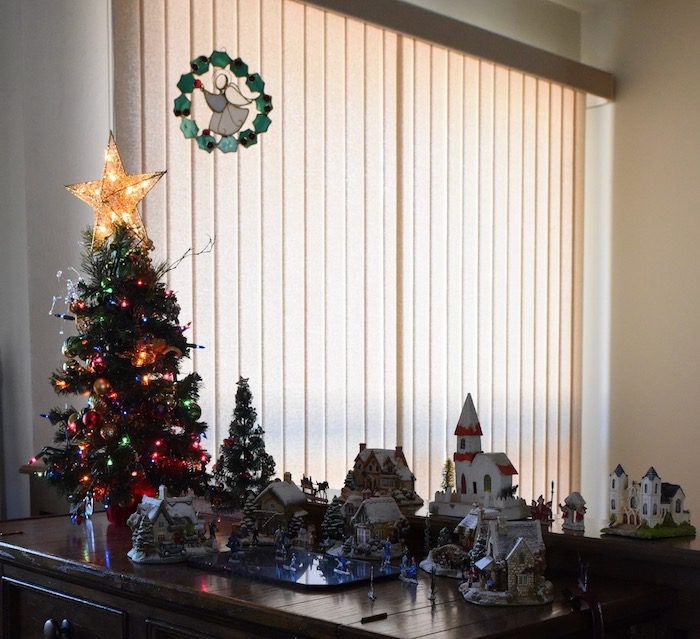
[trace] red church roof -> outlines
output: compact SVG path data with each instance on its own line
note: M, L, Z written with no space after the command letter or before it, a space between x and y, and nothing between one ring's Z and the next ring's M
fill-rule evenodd
M454 434L457 436L483 436L477 413L472 400L471 394L468 394L463 406Z
M460 453L454 452L454 461L456 462L463 461L467 461L471 462L478 453L479 452L468 452Z

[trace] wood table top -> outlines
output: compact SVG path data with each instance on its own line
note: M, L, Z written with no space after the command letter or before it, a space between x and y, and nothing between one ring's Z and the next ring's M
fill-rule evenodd
M135 565L125 556L131 545L131 530L108 525L104 513L98 513L91 520L75 527L65 516L0 522L0 533L23 532L15 535L0 536L0 561L54 576L60 575L63 580L98 590L181 611L185 608L212 620L267 626L304 637L392 637L408 639L422 637L499 638L520 636L554 637L577 631L584 633L591 627L590 612L573 610L560 592L574 584L555 579L556 599L552 604L526 607L494 608L475 606L464 601L457 589L458 580L438 577L435 604L428 599L430 576L419 570L418 585L407 585L395 579L375 582L376 602L369 601L365 584L327 592L311 591L196 569L182 564L158 565ZM596 591L608 623L625 622L634 611L661 612L671 603L669 590L649 585L609 580ZM387 613L386 619L363 624L361 618Z

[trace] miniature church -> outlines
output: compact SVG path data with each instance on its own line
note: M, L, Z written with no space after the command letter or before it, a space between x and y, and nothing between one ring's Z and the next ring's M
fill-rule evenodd
M482 431L478 416L471 395L468 393L455 429L456 449L453 456L455 469L456 490L438 491L429 506L430 513L463 518L475 504L498 509L508 519L519 519L528 516L529 512L524 500L512 496L514 491L512 480L517 471L505 452L483 452L481 443Z
M663 522L668 513L675 524L688 523L691 515L685 508L685 493L679 485L666 482L662 482L654 467L650 467L639 482L631 481L619 463L610 475L609 482L610 525L624 525L639 526L644 522L651 528Z

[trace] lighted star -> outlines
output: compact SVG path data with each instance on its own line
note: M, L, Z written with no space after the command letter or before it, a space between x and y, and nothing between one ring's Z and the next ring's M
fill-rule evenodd
M69 185L65 186L71 193L92 207L94 211L94 222L92 244L93 249L114 232L114 225L125 224L137 237L147 240L147 234L137 205L161 178L165 171L151 173L130 175L125 172L113 134L110 132L108 147L105 152L105 160L101 179L93 181Z

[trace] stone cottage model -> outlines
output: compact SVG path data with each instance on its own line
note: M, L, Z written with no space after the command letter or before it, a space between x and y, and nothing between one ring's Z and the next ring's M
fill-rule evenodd
M685 493L679 485L666 482L662 482L654 467L650 467L640 482L630 481L622 466L618 464L609 477L609 505L611 526L623 526L638 527L644 522L651 528L663 522L667 514L670 514L674 524L678 525L690 522L690 514L685 508Z
M430 513L463 518L475 504L496 508L502 512L507 519L519 519L529 516L529 510L524 500L513 497L513 477L518 472L504 452L483 452L481 443L482 429L470 394L468 394L454 432L456 439L456 450L453 456L455 471L455 491L436 491L435 500L429 504Z
M390 497L380 497L364 500L355 514L351 523L354 530L357 545L368 545L374 542L382 542L387 538L392 539L396 534L396 528L399 521L403 517L394 499Z

